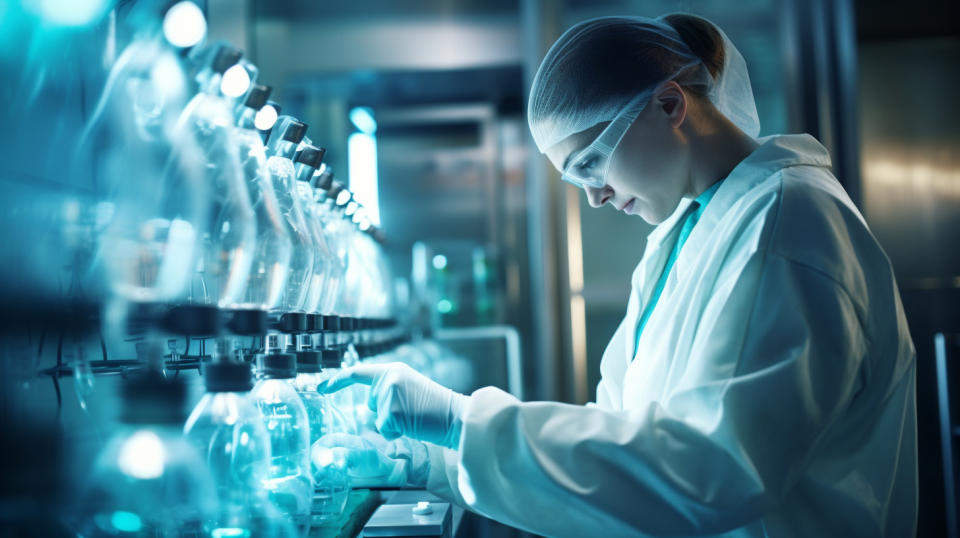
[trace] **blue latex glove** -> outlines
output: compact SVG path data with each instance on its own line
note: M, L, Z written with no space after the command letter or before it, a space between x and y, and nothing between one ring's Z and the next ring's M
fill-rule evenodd
M434 382L404 363L387 363L383 364L362 364L348 369L318 385L317 392L330 393L356 383L371 385L368 407L376 413L376 427L385 438L392 439L404 436L454 449L458 449L462 420L462 414L467 398Z
M388 441L378 434L368 433L361 436L343 433L335 433L320 437L314 444L311 451L311 458L314 464L332 459L344 459L353 487L413 487L422 488L426 486L429 469L428 451L422 442L403 437Z

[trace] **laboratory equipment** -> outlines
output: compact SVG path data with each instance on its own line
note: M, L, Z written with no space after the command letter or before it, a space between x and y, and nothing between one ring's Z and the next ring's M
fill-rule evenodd
M151 372L124 383L121 423L98 458L83 493L78 530L83 536L152 536L175 537L205 535L207 523L216 518L217 502L213 478L194 448L182 435L182 426L185 415L186 386L182 379L164 379L159 373Z
M305 535L309 528L313 493L309 456L310 444L309 421L305 405L292 384L296 374L295 356L279 352L257 356L259 378L251 393L252 398L261 411L270 439L270 466L264 485L270 499L280 512L294 522L300 535Z
M345 507L350 489L350 479L343 454L331 451L318 453L311 447L311 469L314 485L314 493L312 505L312 521L319 523L338 517ZM294 384L306 407L310 428L310 447L323 436L342 430L343 424L339 409L315 389L321 378L321 351L302 351L297 354L297 375Z
M257 117L266 105L271 88L255 84L247 95L242 105L236 127L232 134L239 153L246 186L251 200L257 224L256 248L253 254L252 266L244 297L235 311L229 326L234 334L259 335L265 333L267 325L267 312L276 309L280 304L292 254L292 243L288 225L283 216L268 166L265 146L257 129Z
M271 456L271 440L262 415L249 393L253 386L252 371L248 364L226 360L206 363L203 372L206 392L189 416L184 427L184 435L195 447L211 473L216 490L218 506L215 519L207 523L206 528L214 536L242 536L295 537L295 529L271 502L264 485L270 474Z
M249 78L245 84L231 83L230 73L236 73L235 66L245 73L237 64L243 53L221 42L200 50L197 54L201 66L195 78L200 90L191 100L178 120L178 134L187 133L194 138L204 158L204 181L208 184L209 219L201 230L201 253L187 299L189 303L215 306L224 309L241 306L256 246L256 223L234 135L235 116L228 95L246 94Z

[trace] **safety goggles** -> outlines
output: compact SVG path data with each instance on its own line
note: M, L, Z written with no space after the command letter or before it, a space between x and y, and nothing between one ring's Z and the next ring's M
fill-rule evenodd
M592 143L569 159L562 173L563 180L581 188L591 187L599 189L606 185L606 176L611 156L630 127L649 101L651 93L645 92L629 102Z

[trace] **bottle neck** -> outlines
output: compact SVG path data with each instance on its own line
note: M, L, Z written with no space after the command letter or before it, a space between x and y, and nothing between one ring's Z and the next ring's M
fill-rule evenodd
M296 153L297 145L296 143L286 140L281 139L273 144L271 144L271 153L275 156L291 160Z
M313 167L303 163L297 163L295 169L296 174L296 178L300 181L308 182L312 178L313 174L316 169Z
M198 77L199 87L200 92L210 95L221 97L220 90L220 85L222 78L222 74L213 72L214 71L208 69L203 72L205 73Z
M245 106L243 106L239 115L237 126L244 129L256 130L255 122L257 111L252 108Z

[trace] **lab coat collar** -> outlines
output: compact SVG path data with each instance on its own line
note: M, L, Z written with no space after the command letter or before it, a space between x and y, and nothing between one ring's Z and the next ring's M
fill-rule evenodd
M742 194L778 170L791 166L808 165L827 167L831 166L830 154L815 138L807 134L798 135L776 135L760 138L758 147L732 170L714 196L709 206L715 209L721 205L725 209ZM648 244L655 246L662 242L677 225L693 200L689 198L683 198L673 213L650 233L647 239ZM716 215L717 211L708 209L701 218L701 223L707 212Z
M828 151L811 135L777 135L758 139L759 146L742 161L725 177L699 219L674 264L676 277L683 280L694 259L708 249L712 233L723 216L751 189L778 171L791 166L808 165L828 168L831 164ZM659 275L656 271L661 267L673 243L668 241L665 248L660 248L665 239L675 236L693 199L683 198L673 214L649 233L645 254L633 273L631 297L627 311L627 327L635 327L642 305L649 295L652 284ZM633 340L625 347L625 360L628 365L634 357Z
M691 256L695 256L706 248L712 232L726 212L736 203L744 198L747 192L780 170L790 167L803 165L830 168L831 160L827 149L813 137L807 134L800 135L777 135L759 139L760 145L746 158L737 165L724 180L701 216L696 226L690 235L676 261L677 277L683 279L690 264Z
M794 135L777 135L760 138L758 147L732 170L722 181L721 185L704 211L676 261L677 276L682 277L689 253L700 252L710 232L730 207L744 196L746 192L779 170L792 166L807 165L822 167L831 167L831 161L828 150L813 137L807 134ZM693 200L685 197L670 217L655 228L648 236L648 253L654 252L679 224Z

